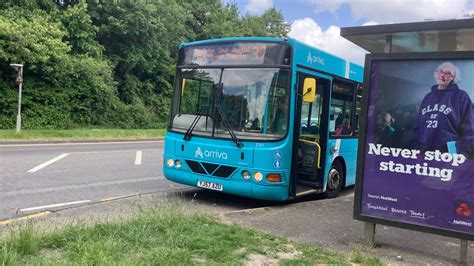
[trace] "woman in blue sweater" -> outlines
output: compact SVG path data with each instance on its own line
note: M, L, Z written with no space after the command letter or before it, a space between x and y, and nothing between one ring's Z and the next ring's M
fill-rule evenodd
M421 150L439 150L442 152L454 152L465 155L469 159L474 151L474 114L471 100L468 94L459 88L457 84L460 80L460 69L450 62L444 62L434 71L434 76L436 83L422 101L414 130L414 140L415 146Z

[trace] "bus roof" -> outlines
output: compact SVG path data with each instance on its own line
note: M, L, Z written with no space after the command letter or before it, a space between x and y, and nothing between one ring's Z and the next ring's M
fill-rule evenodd
M267 41L274 42L285 42L289 39L281 38L261 37L230 37L228 38L220 38L204 40L197 41L185 43L182 43L181 46L188 46L206 44L217 42L236 41L264 41L269 42Z
M253 37L233 37L231 38L223 38L204 40L185 43L181 44L181 47L208 44L219 42L246 41L277 42L284 42L289 44L294 50L293 61L292 65L316 70L359 82L362 82L363 78L363 67L359 65L319 49L311 46L292 38Z

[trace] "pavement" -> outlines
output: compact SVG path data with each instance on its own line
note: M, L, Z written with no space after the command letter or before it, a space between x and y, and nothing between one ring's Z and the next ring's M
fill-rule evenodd
M278 235L297 241L320 247L325 247L335 251L350 253L356 250L362 250L363 254L377 257L389 265L459 265L460 240L441 236L380 225L376 227L375 247L372 248L364 245L364 223L353 219L353 212L354 194L352 189L336 199L319 199L300 202L288 205L229 213L225 216L235 222L262 231ZM468 250L468 265L474 265L474 244L470 243Z
M48 228L60 226L72 222L91 223L121 219L135 215L140 209L152 206L159 206L170 203L175 204L177 200L184 210L192 212L204 212L213 214L225 221L288 238L292 240L349 254L355 250L360 251L365 255L378 257L384 262L390 265L457 265L460 251L460 241L457 239L378 225L376 232L376 247L372 248L363 245L363 235L364 223L352 219L353 199L353 190L346 191L342 196L335 199L320 199L316 197L303 199L287 204L257 204L248 209L244 209L235 206L243 202L252 200L239 198L235 199L223 194L211 192L213 196L209 197L195 196L206 191L192 189L187 192L164 193L153 193L77 207L59 209L46 216L35 219L35 224ZM474 265L474 245L470 244L468 252L468 263Z

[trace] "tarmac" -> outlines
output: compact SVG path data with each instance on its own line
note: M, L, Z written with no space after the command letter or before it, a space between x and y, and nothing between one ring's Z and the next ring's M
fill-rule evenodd
M353 212L354 196L352 188L335 199L320 199L316 197L303 199L288 204L274 205L243 210L232 210L232 206L227 203L230 196L218 193L214 197L219 200L205 200L201 203L199 197L190 199L183 201L189 211L201 211L216 214L225 220L262 231L288 238L292 240L330 249L339 252L350 253L356 250L368 256L376 256L389 265L459 265L460 251L460 240L452 238L414 231L380 225L376 226L375 247L366 246L364 239L364 223L353 219ZM164 196L152 193L145 195L137 195L132 197L78 207L56 210L45 217L37 219L35 223L49 227L53 225L59 225L72 222L85 221L91 222L116 219L117 217L132 216L144 206L162 204ZM467 265L474 265L474 242L470 242L468 248ZM253 200L231 198L233 202L242 201L247 205ZM22 145L33 141L21 141ZM10 144L17 143L8 141L4 144ZM2 233L2 226L0 226L0 236Z
M460 240L452 238L380 225L376 225L375 247L365 246L364 233L364 223L353 219L354 194L352 189L336 199L318 199L288 205L229 213L225 216L235 222L262 231L285 237L295 241L302 242L316 246L328 248L335 251L350 253L357 250L362 251L364 255L377 257L389 265L459 265L460 251ZM469 265L474 265L474 244L470 243L468 247L468 257L467 261Z
M192 190L186 195L172 196L154 193L92 204L83 206L52 211L49 215L34 220L36 225L52 228L73 222L86 223L94 223L98 221L120 219L133 216L143 208L149 206L160 206L178 199L185 210L192 212L202 212L214 214L225 222L229 222L287 238L294 241L306 243L311 245L349 254L356 251L370 257L376 257L388 265L459 265L460 240L436 235L378 225L376 229L375 247L364 246L364 223L352 219L353 205L353 190L346 191L340 197L333 199L321 199L314 197L287 204L265 204L259 207L241 210L242 204L247 207L252 200L239 198L219 193L210 192L205 196L196 196L196 194L204 194L208 191ZM474 265L474 245L470 244L468 250L468 265Z

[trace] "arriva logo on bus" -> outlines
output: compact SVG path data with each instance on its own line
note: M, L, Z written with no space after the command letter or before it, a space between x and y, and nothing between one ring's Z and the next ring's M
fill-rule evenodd
M195 152L195 158L199 158L204 159L204 157L209 158L214 158L227 160L228 158L228 156L226 152L212 151L206 150L202 151L200 147L198 147Z
M309 52L307 58L307 62L312 64L315 63L322 65L324 65L325 64L324 59L318 56L312 55L311 52Z

